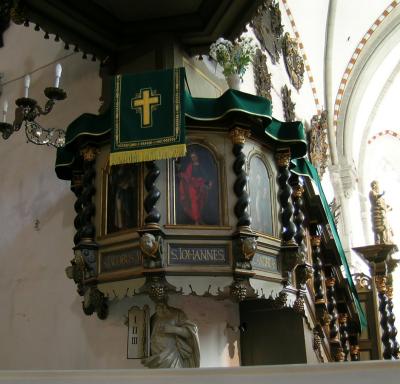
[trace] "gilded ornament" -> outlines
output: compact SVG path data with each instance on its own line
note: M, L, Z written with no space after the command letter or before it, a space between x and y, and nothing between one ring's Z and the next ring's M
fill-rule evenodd
M275 157L278 165L280 167L288 167L290 163L291 155L289 148L287 151L278 151L275 153Z
M239 302L244 300L247 296L247 288L243 285L239 283L235 283L231 288L231 295L234 299L235 301Z
M332 319L332 316L326 311L324 311L324 314L322 318L322 322L324 326L329 326L330 323Z
M326 286L329 287L334 287L336 282L336 281L335 277L328 277L326 280Z
M359 353L359 346L357 345L351 345L350 348L350 354L353 355L358 355Z
M385 294L387 291L387 287L386 283L387 279L385 276L375 276L375 281L378 292L381 293Z
M338 348L334 358L335 358L336 363L337 362L344 362L345 360L345 353L344 353L342 348L340 348L342 347Z
M84 161L94 161L97 155L100 151L99 149L91 146L87 146L83 148L82 148L80 152L83 157Z
M298 184L293 187L293 197L297 198L301 198L303 196L304 192L304 188L303 186Z
M257 49L253 62L253 68L254 74L255 84L257 95L269 99L267 100L272 100L271 93L272 84L271 81L271 75L268 70L267 63L267 59L266 55L262 53L261 49Z
M283 108L284 116L286 122L291 122L295 121L296 117L295 116L295 102L294 104L291 98L291 90L286 86L288 85L284 85L281 89L282 104Z
M328 163L328 150L329 148L327 140L328 123L327 120L327 111L322 111L320 115L314 115L311 120L311 129L309 133L309 147L310 157L312 164L317 168L318 174L321 179L324 174Z
M311 241L311 245L314 247L319 247L321 243L321 236L316 235L312 235L314 236L311 236L310 241Z
M285 64L288 74L292 84L296 90L300 89L303 83L304 79L304 71L305 71L303 59L299 52L297 40L295 38L291 38L288 32L286 32L283 37L282 48Z
M11 19L15 24L20 25L24 23L26 19L26 12L23 6L20 1L16 1L14 6L12 7L10 11L10 15Z
M250 136L250 131L248 130L243 129L239 128L234 128L234 129L230 131L230 135L232 142L234 145L239 144L244 144L246 140L246 138L249 138Z
M345 324L347 323L348 319L348 314L346 313L339 313L339 323L344 325Z
M293 306L293 310L298 313L303 314L305 309L305 304L303 296L299 295L298 296L294 302Z
M257 242L255 238L253 237L248 237L242 240L242 252L246 261L251 261L253 258L256 252L257 248Z
M393 300L393 286L387 285L386 290L386 294L389 300Z
M279 1L275 0L265 0L263 4L259 8L255 16L250 23L256 37L260 43L262 48L269 52L272 63L275 64L279 62L280 54L282 50L281 45L281 39L283 31L283 26L281 22L281 13L279 7Z
M371 278L363 273L360 273L352 275L355 281L356 287L358 289L370 290L371 288Z

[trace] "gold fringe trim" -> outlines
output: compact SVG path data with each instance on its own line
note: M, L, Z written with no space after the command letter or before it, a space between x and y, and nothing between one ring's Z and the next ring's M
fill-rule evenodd
M169 158L174 158L184 156L186 155L186 144L178 144L169 146L153 148L148 148L139 150L135 150L119 152L110 153L110 166L114 165L130 163L134 163L150 161L155 160L161 160Z

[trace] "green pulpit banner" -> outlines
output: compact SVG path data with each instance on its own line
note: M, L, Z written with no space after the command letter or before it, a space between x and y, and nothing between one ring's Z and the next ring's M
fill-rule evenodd
M112 114L113 119L112 126L112 143L110 157L110 165L141 162L184 156L186 152L184 122L185 124L183 102L185 73L183 68L172 69L133 75L117 75L114 80L113 95L114 99Z

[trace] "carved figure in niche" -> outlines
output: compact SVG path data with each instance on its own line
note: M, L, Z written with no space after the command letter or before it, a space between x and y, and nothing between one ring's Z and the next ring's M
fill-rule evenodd
M392 244L392 231L388 223L386 213L391 210L390 206L386 204L383 196L385 192L380 193L379 188L379 183L375 180L371 182L371 190L369 194L369 197L371 205L371 209L372 227L374 235L375 244Z
M164 301L156 304L156 311L151 318L150 357L141 360L145 366L149 368L192 368L200 366L200 351L197 326L192 321L188 320L184 312L177 308L171 307Z
M279 60L280 54L282 49L281 46L281 38L283 31L283 26L281 22L281 13L279 7L279 2L275 0L265 0L263 4L258 10L255 17L252 20L250 24L254 31L254 33L259 41L263 49L267 50L271 57L272 64L276 64Z
M145 268L162 268L162 240L161 236L157 236L157 238L153 235L149 233L146 233L141 236L139 245L142 252L143 258L143 263Z
M299 54L297 42L295 38L291 38L288 32L286 32L283 38L282 48L284 56L285 65L291 82L297 91L301 88L304 80L304 62L302 56Z
M255 83L257 95L272 100L271 93L271 86L272 88L271 79L271 75L268 71L267 63L267 59L266 55L262 53L261 49L257 49L256 54L253 61L254 73Z
M138 188L137 183L137 166L130 164L125 164L123 165L116 165L111 167L108 179L107 210L107 233L111 233L136 227L138 219L138 211L137 192Z
M219 215L219 197L218 170L214 159L210 151L201 145L194 144L189 146L187 156L181 159L175 163L176 169L175 191L176 224L199 225L218 225L220 220Z
M250 164L249 179L249 188L251 201L250 204L250 209L252 221L252 227L255 231L263 233L272 234L272 219L270 181L267 169L264 163L258 156L254 156L251 160Z

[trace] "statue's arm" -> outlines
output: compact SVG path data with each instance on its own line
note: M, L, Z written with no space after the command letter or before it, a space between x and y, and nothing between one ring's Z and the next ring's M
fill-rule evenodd
M164 327L164 332L166 333L175 334L181 337L186 338L190 337L190 333L185 327L181 327L167 324Z

